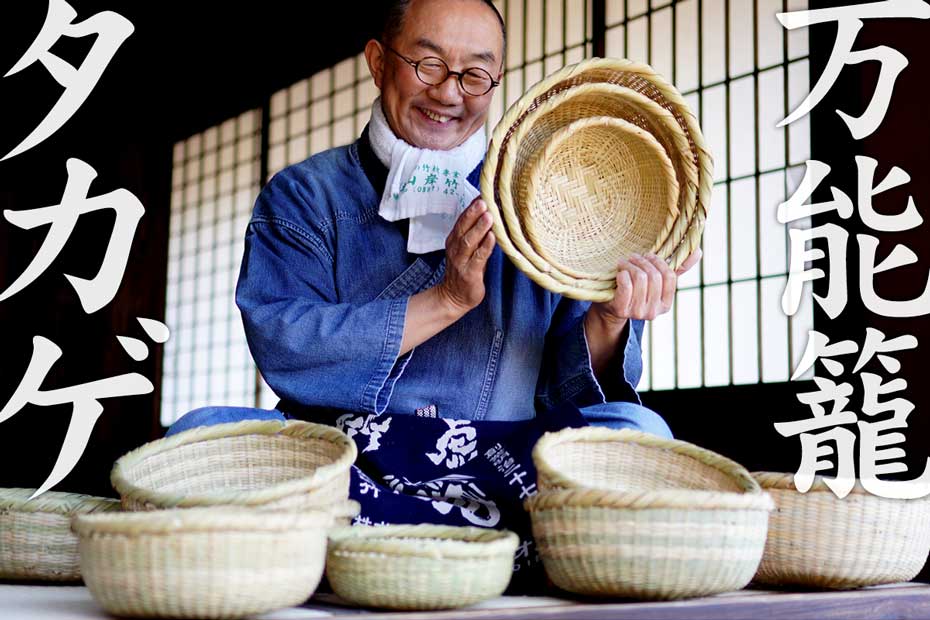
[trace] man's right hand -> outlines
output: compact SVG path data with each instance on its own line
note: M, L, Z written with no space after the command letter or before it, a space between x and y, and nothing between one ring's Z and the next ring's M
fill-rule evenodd
M495 244L495 236L491 231L492 219L483 200L477 197L459 217L453 229L446 240L446 267L444 279L437 287L437 292L453 313L463 315L481 303L485 295L484 276L488 259L491 255Z

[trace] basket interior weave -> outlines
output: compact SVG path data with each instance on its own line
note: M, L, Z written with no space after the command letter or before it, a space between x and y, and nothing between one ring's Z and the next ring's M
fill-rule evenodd
M683 489L735 492L745 491L731 475L687 455L664 449L640 445L630 442L598 441L561 443L550 447L545 455L552 468L571 480L601 488L628 491L643 491Z
M671 163L662 146L648 133L621 119L594 116L573 122L557 131L543 150L532 159L519 185L519 203L527 236L541 256L561 266L565 272L578 277L596 277L600 274L612 275L618 257L655 251L668 226L667 219L677 215L678 186ZM547 120L555 120L555 112L534 125L534 130L547 131L544 125Z
M308 476L320 466L330 464L342 455L344 448L334 442L281 435L242 435L219 438L182 445L149 456L127 470L126 475L138 486L158 490L164 493L192 493L208 495L212 492L256 490L280 483Z

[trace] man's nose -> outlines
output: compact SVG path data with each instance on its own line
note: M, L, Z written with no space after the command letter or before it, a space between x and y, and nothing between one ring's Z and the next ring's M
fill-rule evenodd
M463 94L456 76L449 74L445 81L432 87L431 94L433 98L445 105L456 105L461 103L463 99Z

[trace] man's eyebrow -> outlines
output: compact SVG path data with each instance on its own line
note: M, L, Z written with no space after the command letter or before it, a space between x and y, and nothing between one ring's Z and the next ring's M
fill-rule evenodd
M424 48L434 52L442 56L446 56L447 52L442 46L426 38L420 38L415 43L416 46ZM471 59L481 60L490 63L496 62L496 57L494 53L488 49L479 53L474 53L469 55L468 58Z

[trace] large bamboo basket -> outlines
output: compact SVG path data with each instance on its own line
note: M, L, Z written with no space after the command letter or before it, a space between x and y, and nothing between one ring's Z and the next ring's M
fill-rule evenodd
M556 585L568 591L597 596L618 596L651 599L669 599L708 595L742 588L751 580L762 556L772 501L742 466L720 455L686 442L666 439L638 431L590 427L545 434L534 447L533 458L538 472L537 487L540 493L524 503L531 516L534 535L547 573Z
M656 253L676 269L699 244L708 209L713 181L712 160L695 118L678 92L647 66L624 60L596 58L563 68L535 85L508 110L493 132L481 179L482 195L494 220L493 229L501 248L526 275L549 290L578 299L606 301L612 298L614 287L610 271L604 272L586 267L580 270L545 259L528 239L520 213L518 188L524 181L526 163L533 159L532 155L544 147L554 131L587 116L610 116L628 121L649 132L662 144L675 170L678 186L677 215L670 211L664 218L655 212L649 217L651 229L660 228L656 236ZM590 199L597 192L580 191Z
M119 500L76 494L50 491L30 500L36 489L6 488L0 490L0 579L14 579L60 581L76 581L81 579L78 554L78 538L71 532L70 525L73 515L120 510Z
M771 494L777 507L771 518L765 553L754 580L764 583L783 585L787 584L828 588L850 588L911 580L917 575L930 553L930 498L906 500L884 498L870 494L858 482L850 494L840 500L818 476L809 490L801 494L795 487L792 473L758 472L753 474L762 487Z
M80 560L85 582L93 596L109 613L120 616L182 618L238 618L300 604L312 595L322 577L325 555L326 531L332 517L325 511L281 512L263 512L252 509L219 508L190 509L78 516L72 525L80 540Z
M764 549L771 499L756 488L737 492L656 492L627 493L607 490L582 489L541 492L524 503L531 516L533 534L547 574L555 585L567 591L586 595L651 599L674 599L709 595L741 589L748 584L757 568Z
M363 606L408 610L430 610L455 608L473 604L500 595L506 588L511 578L518 539L513 532L470 527L425 525L357 526L335 530L330 533L326 573L333 590L346 601Z
M161 508L234 505L248 506L271 510L287 508L329 508L348 499L350 468L357 455L355 443L339 430L329 426L299 421L245 421L196 428L149 443L121 457L116 463L111 474L111 481L121 496L124 508L131 510L147 510Z

